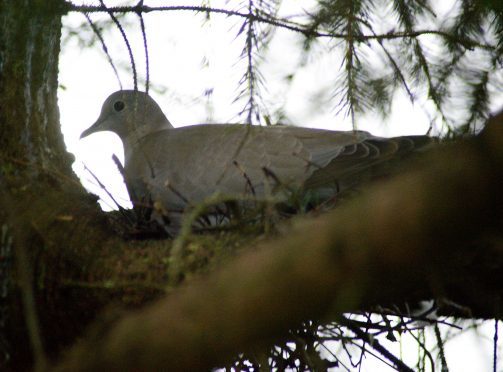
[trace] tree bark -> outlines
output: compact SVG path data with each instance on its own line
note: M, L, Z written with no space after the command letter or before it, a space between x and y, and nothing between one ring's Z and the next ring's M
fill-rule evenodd
M86 214L93 213L87 218L102 222L97 208L92 206L92 202L71 169L72 156L66 152L60 127L57 103L58 70L61 30L61 17L68 5L63 1L21 0L0 2L0 128L0 225L1 229L0 254L0 280L3 290L0 300L1 320L0 335L7 339L0 343L10 345L0 350L0 370L5 367L4 362L9 357L14 370L22 369L31 363L31 356L34 355L40 365L44 363L43 337L51 337L47 331L40 332L39 315L43 315L41 309L47 303L61 297L52 293L50 287L46 287L42 275L46 274L44 256L54 257L46 251L49 246L43 233L48 226L60 223L59 233L52 237L52 245L64 244L64 236L70 238L69 223L59 222L82 213L85 222ZM58 266L57 261L48 263L49 267ZM47 328L42 319L42 328Z
M57 169L64 172L68 176L73 176L71 169L71 158L66 151L60 129L57 101L57 80L61 30L61 16L65 6L64 1L19 0L21 1L3 1L0 5L0 30L1 34L0 61L0 121L2 128L0 135L0 153L3 159L5 173L5 162L26 165L21 169L36 173Z

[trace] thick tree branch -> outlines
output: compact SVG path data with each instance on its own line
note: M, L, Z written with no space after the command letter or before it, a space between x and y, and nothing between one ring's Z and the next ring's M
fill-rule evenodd
M471 308L478 315L491 316L490 294L502 293L501 283L497 279L502 273L493 271L482 263L502 259L502 248L480 243L483 237L490 237L500 227L502 214L503 164L503 115L499 115L499 125L493 123L479 138L448 147L428 157L418 169L375 188L353 202L315 220L303 221L291 235L265 244L259 249L249 252L222 270L176 292L143 310L125 317L106 329L102 329L72 350L57 370L81 371L88 370L203 370L225 363L231 356L260 344L272 342L286 335L287 331L307 319L325 319L372 304L401 300L416 300L421 298L446 297Z

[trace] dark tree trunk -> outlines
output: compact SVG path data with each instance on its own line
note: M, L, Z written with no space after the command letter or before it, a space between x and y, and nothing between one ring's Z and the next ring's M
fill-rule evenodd
M34 173L42 173L55 170L64 172L66 176L73 177L70 166L71 158L65 149L59 123L59 113L57 105L58 70L61 30L61 14L64 5L63 1L22 0L18 1L2 1L0 5L0 33L1 37L0 54L0 121L2 130L0 134L0 153L4 162L25 166L17 168Z
M41 209L30 211L30 202L41 202L45 193L57 186L59 179L64 178L77 183L77 179L71 170L71 157L66 151L61 134L57 104L58 70L61 30L61 16L65 3L61 1L21 0L17 1L0 1L0 203L0 223L2 227L1 280L4 287L4 328L0 332L9 335L4 342L2 358L11 357L11 367L15 369L29 363L35 353L40 358L39 363L43 363L42 343L38 329L37 313L34 308L33 277L30 269L42 247L32 236L36 219L42 217L29 212L40 213ZM29 306L33 309L30 316L25 311ZM31 337L27 337L26 324L30 330ZM21 292L16 290L23 287Z
M0 252L0 285L7 291L0 291L0 370L6 369L5 358L10 357L10 369L23 370L32 363L34 354L39 367L44 365L45 354L54 355L61 346L73 341L101 308L115 297L120 302L125 288L120 285L110 285L111 279L121 284L125 278L112 272L128 272L129 268L116 267L127 254L127 246L122 251L117 248L125 244L115 237L94 199L88 195L71 169L72 156L66 152L60 127L57 102L58 72L62 16L68 9L63 0L0 0L0 225L1 229ZM128 302L140 302L152 292L144 289L126 292ZM134 297L136 292L142 292L141 300Z

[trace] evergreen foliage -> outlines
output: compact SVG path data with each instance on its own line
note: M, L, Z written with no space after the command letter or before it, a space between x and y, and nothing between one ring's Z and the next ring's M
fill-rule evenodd
M340 59L340 65L334 65L331 73L334 78L331 90L326 98L323 91L316 95L317 99L328 99L335 113L342 112L349 116L356 127L358 116L375 110L386 118L397 91L403 91L412 103L425 96L434 107L436 114L431 118L432 125L443 126L448 134L476 132L494 107L494 97L501 92L503 77L501 72L503 48L503 11L500 1L455 0L451 9L441 15L432 2L421 0L396 0L390 1L368 0L320 0L303 14L279 17L278 13L284 1L276 0L245 0L227 3L228 8L212 8L212 1L205 0L198 6L166 6L152 7L141 5L113 7L74 5L73 10L88 14L105 11L115 16L131 13L144 14L156 11L187 11L206 14L205 21L210 21L213 14L224 14L239 21L236 38L243 41L242 53L236 67L244 70L236 84L237 88L235 100L243 103L237 117L248 123L268 123L284 119L282 109L271 114L270 102L262 96L267 89L261 70L261 63L277 29L285 29L305 35L304 60L316 60L316 55L311 55L315 45L327 46L327 51ZM86 44L90 43L88 33L67 29L67 35L82 38ZM99 38L105 24L95 27L95 38ZM131 67L135 63L131 57Z

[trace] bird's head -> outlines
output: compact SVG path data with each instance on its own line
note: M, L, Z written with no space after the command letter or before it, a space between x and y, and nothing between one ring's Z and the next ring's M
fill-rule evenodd
M110 95L103 104L100 115L96 122L82 133L80 137L81 139L93 133L104 131L110 131L115 133L123 140L134 133L140 136L153 132L160 129L166 129L173 128L157 103L147 94L143 92L130 90L121 90Z

